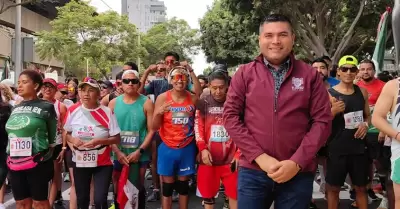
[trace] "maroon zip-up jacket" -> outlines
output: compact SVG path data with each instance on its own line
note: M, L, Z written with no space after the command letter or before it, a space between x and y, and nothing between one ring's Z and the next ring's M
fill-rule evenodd
M252 62L242 65L232 78L224 108L223 116L225 128L242 153L239 165L250 169L260 169L254 160L264 152L280 161L285 160L292 160L298 164L304 172L315 171L316 167L315 157L317 152L325 143L331 132L331 122L332 118L328 93L319 74L309 65L290 56L290 67L280 88L277 99L276 105L274 105L275 98L274 93L274 79L272 74L264 63L262 54Z

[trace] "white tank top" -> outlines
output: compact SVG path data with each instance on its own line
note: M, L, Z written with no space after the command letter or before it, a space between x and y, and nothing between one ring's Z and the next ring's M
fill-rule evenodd
M397 99L396 105L391 115L392 121L391 120L392 127L396 130L400 132L400 91L400 77L398 80L399 85L399 89ZM393 139L391 145L391 150L392 154L391 158L392 162L397 159L400 158L400 142L397 140Z

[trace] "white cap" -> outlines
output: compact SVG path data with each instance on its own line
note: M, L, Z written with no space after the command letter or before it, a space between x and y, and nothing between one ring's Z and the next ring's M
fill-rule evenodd
M123 74L122 73L122 77L123 79L126 75L130 74L134 74L137 78L138 79L140 79L139 73L137 71L133 70L125 70Z
M2 84L6 85L10 87L16 87L14 85L14 81L13 81L10 79L4 79L4 80L0 82Z

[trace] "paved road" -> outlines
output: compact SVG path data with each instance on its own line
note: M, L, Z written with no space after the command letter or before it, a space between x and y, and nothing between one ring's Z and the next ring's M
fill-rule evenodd
M314 182L314 191L313 196L315 200L316 198L316 203L320 209L327 209L326 202L323 198L323 194L319 192L319 185ZM347 190L340 192L341 202L340 209L348 209L351 202L349 198L349 194ZM192 196L191 194L189 208L192 209L202 209L201 203L201 199L195 196L195 191L192 191ZM69 183L63 182L62 189L65 209L69 209L68 204L69 206ZM7 194L5 200L6 208L15 209L15 202L11 194ZM160 207L160 202L150 203L147 206L148 209L156 209ZM215 209L223 209L223 201L221 197L218 199ZM369 209L376 209L379 204L379 200L370 205ZM177 209L179 208L177 203L173 203L173 209ZM112 193L109 193L108 200L112 201ZM146 182L150 185L150 180ZM57 207L57 209L61 207Z

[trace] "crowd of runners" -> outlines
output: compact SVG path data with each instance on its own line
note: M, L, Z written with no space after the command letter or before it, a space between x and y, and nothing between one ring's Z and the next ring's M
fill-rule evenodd
M399 128L400 79L386 71L376 75L377 70L374 62L366 59L359 62L355 56L345 55L336 64L326 55L308 63L297 60L292 53L295 38L290 19L280 14L267 16L260 26L259 42L261 54L254 61L240 66L234 76L230 77L226 66L219 64L207 75L196 76L191 66L174 52L166 53L163 60L149 67L140 76L136 63L128 62L116 76L115 82L85 78L80 82L75 78L68 79L62 84L35 71L25 70L20 74L16 86L9 80L1 81L0 132L2 141L0 149L0 203L4 203L4 194L7 178L18 209L49 209L62 202L61 185L63 174L71 181L69 209L137 208L121 205L121 174L125 167L129 172L129 179L138 190L137 209L145 208L146 202L161 200L162 209L170 209L173 201L178 201L181 209L188 209L190 186L195 185L206 209L214 208L215 196L223 187L226 201L225 209L267 209L273 204L276 209L296 209L317 208L312 198L313 182L318 181L327 201L328 209L336 209L340 203L338 194L343 186L350 186L351 207L367 209L370 202L382 199L379 208L400 209L400 143ZM144 185L146 169L151 169L152 183L150 190ZM106 202L110 184L114 187L114 200L111 206ZM154 75L156 79L148 82L149 75ZM380 199L375 193L383 194Z

